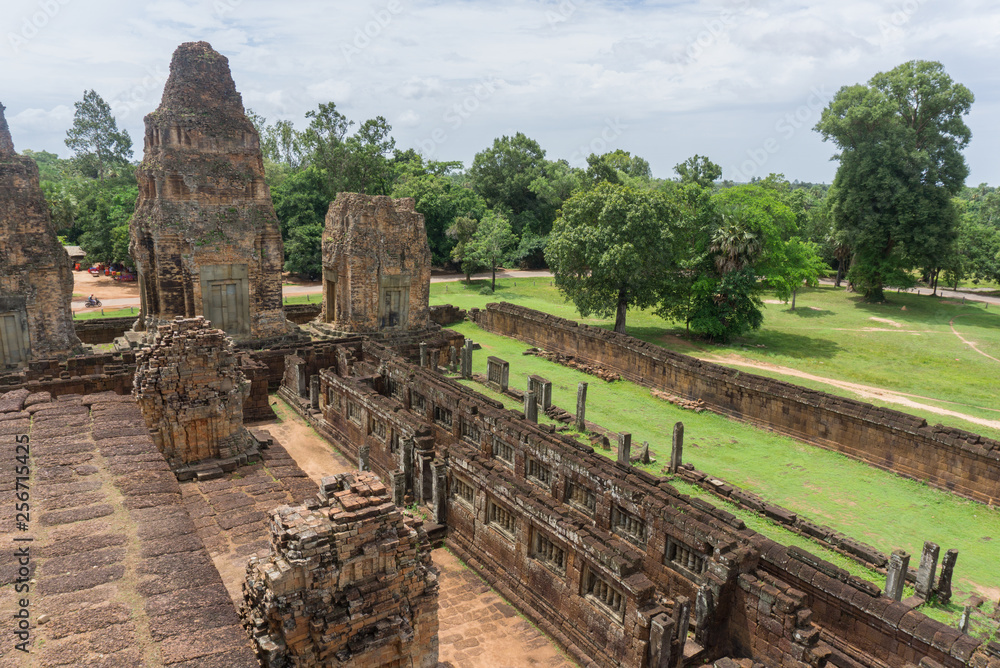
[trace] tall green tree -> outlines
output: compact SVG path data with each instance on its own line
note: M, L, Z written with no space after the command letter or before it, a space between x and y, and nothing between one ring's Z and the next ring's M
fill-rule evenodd
M725 341L761 326L763 319L761 294L765 288L764 280L782 276L787 269L786 247L796 230L796 217L791 209L773 189L755 184L723 189L711 196L707 202L695 199L701 206L691 219L691 227L685 232L684 257L677 279L668 283L662 292L657 313L668 319L682 321L694 332L712 340ZM705 192L708 188L692 183L689 187Z
M768 284L775 292L778 298L786 303L791 299L791 310L795 310L795 303L797 292L804 286L817 287L819 278L830 266L820 257L818 248L815 243L803 240L798 237L791 237L782 250L784 258L777 266L775 271L768 279Z
M125 171L133 154L132 141L127 130L119 129L108 104L93 90L87 90L81 101L75 103L75 111L73 125L67 132L65 143L76 155L81 164L82 169L102 180L110 174Z
M554 214L550 203L539 197L537 185L534 190L531 185L543 174L546 165L545 152L538 143L522 133L517 133L512 137L504 136L496 139L491 147L476 154L468 175L474 189L486 202L491 209L504 212L509 218L516 234L521 235L526 229L540 235L548 234Z
M721 177L722 173L721 167L706 157L697 154L674 166L674 170L679 176L682 183L693 183L702 188L711 188L715 181Z
M275 209L285 246L285 270L307 276L317 276L321 274L321 239L326 215L330 202L326 189L326 181L322 170L313 164L289 175L271 191Z
M428 241L432 254L432 262L443 266L453 260L452 251L460 241L458 237L447 232L458 218L466 218L477 222L488 208L483 199L470 188L462 185L453 178L453 173L461 170L461 162L440 163L431 161L425 165L419 156L414 156L405 166L400 165L397 171L397 178L391 193L393 197L412 197L415 201L415 210L424 215ZM460 250L459 257L464 257L464 250Z
M563 204L560 217L555 221L546 252L546 258L554 273L556 287L575 304L583 317L594 313L604 317L615 314L615 332L625 332L627 308L645 308L656 304L662 287L672 279L677 270L678 253L675 244L675 232L681 221L681 208L663 193L636 189L627 186L605 182L592 189L578 192Z
M957 217L951 198L960 191L969 172L962 153L972 136L962 117L968 114L975 97L966 87L951 80L939 62L909 61L888 72L876 74L866 85L843 86L825 110L815 129L838 147L840 164L830 195L834 224L855 252L848 279L871 301L884 300L884 286L906 284L908 268L938 265L954 240Z
M492 273L491 290L495 290L496 274L496 268L512 260L518 241L510 223L503 214L488 210L476 227L475 231L465 246L465 253L471 262L480 266L488 267Z

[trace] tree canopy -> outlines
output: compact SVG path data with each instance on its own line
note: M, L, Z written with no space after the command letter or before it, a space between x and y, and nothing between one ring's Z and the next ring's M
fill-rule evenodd
M93 90L84 91L83 99L75 104L75 111L73 125L67 132L65 143L74 152L83 172L88 172L102 180L110 174L121 173L129 167L129 162L133 154L132 141L127 130L119 129L108 104Z
M953 82L939 62L911 61L873 77L866 85L843 86L824 111L815 129L839 148L840 165L830 194L833 222L855 251L849 278L868 300L882 301L884 286L906 284L910 279L905 270L941 263L954 239L958 219L951 198L961 190L968 171L962 152L972 137L962 117L968 114L975 97L965 86Z
M589 190L579 191L563 204L560 217L555 222L546 252L546 258L555 275L555 284L564 295L574 303L584 317L594 313L603 317L615 314L615 331L624 332L627 308L647 308L657 303L660 289L677 271L677 250L675 246L675 232L681 224L681 208L665 194L657 191L644 191L618 184L604 182Z

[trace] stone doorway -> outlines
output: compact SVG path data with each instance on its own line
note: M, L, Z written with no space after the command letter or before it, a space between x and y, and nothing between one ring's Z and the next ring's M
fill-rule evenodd
M382 276L380 282L378 316L378 330L402 328L406 327L408 319L409 293L410 281L408 276L394 275L390 276Z
M30 355L29 337L25 327L24 314L18 310L12 312L0 313L0 367L7 366L15 366L26 363Z
M201 276L204 317L211 322L213 327L221 329L231 336L249 336L249 300L248 273L246 265L217 265L202 268Z

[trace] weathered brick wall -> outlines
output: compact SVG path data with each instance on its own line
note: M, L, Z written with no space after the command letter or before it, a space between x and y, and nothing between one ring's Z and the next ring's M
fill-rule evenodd
M406 517L393 503L384 485L371 472L357 472L324 478L318 502L296 507L282 506L273 513L271 521L271 554L266 558L250 557L244 589L245 601L239 612L254 643L264 668L286 668L409 666L417 668L436 668L438 661L437 574L431 562L427 539L420 522Z
M30 359L42 359L48 356L66 356L80 351L80 342L74 331L70 306L73 284L68 254L58 241L45 198L40 187L38 167L32 159L16 154L4 114L4 107L0 103L0 317L10 316L2 331L11 334L15 328L21 333L14 340L6 341L4 348L9 351L10 360L0 351L0 367L22 365Z
M336 329L345 332L377 332L389 326L402 330L422 330L430 325L428 301L429 295L431 256L427 240L423 215L416 212L413 198L394 199L384 196L371 196L355 193L339 193L327 214L323 236L324 296L322 319ZM382 288L402 292L402 301L398 304L403 320L390 325L385 322Z
M294 304L288 304L284 305L284 311L286 319L297 324L303 324L311 321L317 318L320 314L322 310L322 302L317 299L310 303Z
M226 59L204 42L182 44L174 53L160 108L145 117L145 149L143 162L136 171L140 193L130 225L130 252L139 267L144 327L152 328L177 316L205 315L210 296L203 294L203 280L235 280L233 313L239 324L214 323L237 338L262 340L285 336L290 330L282 306L281 274L283 261L283 245L264 174L258 134L246 116Z
M131 329L138 317L138 313L134 315L121 317L98 318L74 321L74 328L77 335L82 342L88 344L103 344L110 343Z
M190 319L179 319L158 327L153 344L139 353L134 392L154 442L173 468L209 459L224 459L237 457L248 449L252 439L243 424L243 403L250 391L250 385L241 370L231 341L222 330L212 328L201 316Z
M967 665L981 642L885 596L879 596L877 588L798 548L783 546L757 534L751 540L761 555L761 569L804 593L804 602L812 611L812 618L825 631L824 636L837 653L855 661L867 662L873 659L894 668L901 668L927 657L948 668L957 668Z
M547 350L599 362L632 381L692 399L700 400L713 410L828 448L874 465L984 503L1000 503L1000 442L957 429L928 425L922 418L717 365L670 351L623 334L584 325L511 304L489 304L486 310L474 310L469 314L483 329L518 339Z
M430 319L437 324L443 327L453 324L461 322L466 318L467 312L453 305L447 304L445 305L434 305L429 307Z

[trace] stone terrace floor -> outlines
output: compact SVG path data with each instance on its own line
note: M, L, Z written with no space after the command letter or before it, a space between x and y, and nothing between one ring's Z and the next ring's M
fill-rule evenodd
M66 396L52 402L47 395L31 395L23 407L24 395L9 393L0 399L0 438L4 443L4 475L0 483L0 519L4 524L4 555L13 554L14 537L30 536L34 583L28 596L33 621L46 614L48 621L33 630L33 652L25 655L14 649L9 625L18 597L13 590L15 563L5 556L0 567L0 616L6 621L0 651L0 666L171 666L177 668L252 667L258 664L220 578L182 502L178 483L149 437L133 399L114 395ZM13 531L13 443L15 435L30 433L32 463L30 531Z

